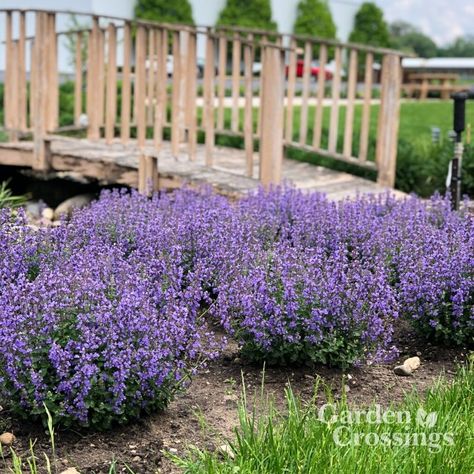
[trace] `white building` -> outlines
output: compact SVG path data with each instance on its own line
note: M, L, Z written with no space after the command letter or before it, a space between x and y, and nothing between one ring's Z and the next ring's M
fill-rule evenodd
M83 0L79 1L69 0L0 0L0 9L12 8L17 9L45 9L80 12L88 14L107 15L126 18L133 18L134 5L136 0ZM352 28L355 14L363 0L328 0L337 29L337 35L340 40L346 41ZM273 17L278 26L280 32L292 32L299 0L271 0ZM214 25L220 12L227 0L190 0L193 10L194 19L197 25ZM66 72L70 70L70 56L62 41L59 51L59 71ZM57 31L66 31L71 27L70 20L67 15L59 15L57 22ZM5 54L4 47L0 47L0 72L5 69ZM0 14L0 31L5 32L5 14ZM33 21L27 18L27 35L32 33ZM201 58L204 54L203 45L198 45L198 54ZM78 17L79 22L83 23L87 19ZM0 36L0 41L4 40L4 32ZM29 64L29 52L27 52L27 64Z

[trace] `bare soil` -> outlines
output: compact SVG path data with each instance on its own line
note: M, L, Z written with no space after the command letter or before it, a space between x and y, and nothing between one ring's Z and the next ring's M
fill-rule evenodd
M178 395L167 410L132 424L104 433L61 431L56 432L56 465L58 474L69 467L74 467L82 474L104 474L109 472L111 462L116 461L117 472L128 472L126 465L137 474L170 473L181 472L164 453L183 455L190 445L212 450L221 445L224 439L231 437L238 422L237 413L237 402L242 390L242 378L245 382L248 399L252 400L254 393L259 393L262 385L262 368L246 364L240 360L236 344L231 344L222 356L197 374L185 393ZM453 377L457 365L466 359L467 348L448 349L427 343L411 332L403 330L404 336L396 342L401 351L398 363L411 356L420 355L421 367L410 377L398 377L393 372L393 367L398 364L366 366L348 371L345 375L341 370L324 367L308 368L265 368L264 393L274 398L277 404L283 405L285 385L290 384L294 391L304 399L308 399L313 395L315 381L318 376L330 387L335 397L340 396L344 384L349 386L348 398L351 403L360 406L375 402L385 406L402 400L405 394L415 388L422 393L433 384L441 374L448 380ZM49 439L42 426L11 418L6 407L0 414L0 431L12 431L17 438L14 446L17 453L26 458L28 454L30 440L35 441L35 451L39 457L43 451L52 456ZM0 473L9 472L0 460Z

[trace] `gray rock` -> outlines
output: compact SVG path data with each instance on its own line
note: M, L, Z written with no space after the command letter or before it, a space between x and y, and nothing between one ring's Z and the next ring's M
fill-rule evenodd
M411 376L412 374L412 369L408 366L402 365L400 365L394 368L394 373L399 376Z
M235 454L229 445L225 444L220 446L219 446L217 450L220 455L224 457L228 457L232 459L236 458L235 457Z
M42 212L43 210L46 206L44 202L40 201L29 201L24 205L26 213L30 218L34 219L38 219L42 217Z
M85 207L91 203L95 196L91 194L80 194L72 197L64 201L55 209L54 214L54 218L57 219L64 215L69 216L72 214L73 210Z

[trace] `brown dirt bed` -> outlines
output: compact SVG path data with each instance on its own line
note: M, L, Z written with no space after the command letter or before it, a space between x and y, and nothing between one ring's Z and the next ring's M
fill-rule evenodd
M228 348L222 356L197 374L186 391L178 396L165 411L127 426L117 428L105 433L58 431L56 436L57 472L73 466L82 474L108 473L112 459L117 461L117 472L127 472L126 465L137 474L168 473L172 474L180 472L162 452L183 454L189 445L212 449L222 444L223 438L232 436L233 429L237 424L237 399L242 389L242 373L245 381L248 397L252 399L254 393L260 390L262 378L262 368L244 364L239 359L236 345ZM404 331L404 337L397 345L401 351L399 362L410 356L419 355L421 359L421 366L412 377L398 377L392 372L395 364L367 366L347 371L353 377L346 383L351 387L347 397L351 403L361 406L376 402L384 406L401 401L405 393L415 388L422 392L432 385L442 374L449 380L453 377L457 365L466 358L466 348L448 349L427 343L412 333ZM341 394L344 376L343 371L320 366L315 368L265 368L265 393L274 398L277 404L282 404L286 384L290 383L294 391L304 399L312 397L316 376L321 377L323 382L330 386L336 398ZM42 451L51 454L48 437L41 426L9 417L7 407L0 415L0 430L13 432L17 438L15 445L16 452L26 458L30 440L36 440L35 451L42 458ZM0 460L0 473L9 472ZM204 419L207 429L202 428L200 418Z

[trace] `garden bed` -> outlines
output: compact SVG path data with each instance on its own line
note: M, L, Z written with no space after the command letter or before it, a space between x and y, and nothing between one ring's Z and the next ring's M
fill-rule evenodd
M251 364L245 364L238 360L237 346L233 345L234 349L229 349L218 359L197 374L188 390L176 398L164 412L155 414L124 427L117 427L107 433L86 431L59 430L56 435L56 446L59 471L73 465L83 474L108 473L113 459L117 461L117 472L128 472L124 466L130 467L136 474L159 472L170 474L183 472L164 453L184 455L191 446L213 451L227 439L231 439L238 424L237 401L240 397L244 378L249 399L260 392L262 381L262 368ZM374 401L385 407L400 400L415 388L423 393L442 376L451 381L458 365L464 362L467 352L465 348L450 349L431 344L414 333L405 333L397 343L403 349L399 359L419 353L422 363L414 377L401 378L393 374L393 364L371 366L347 371L353 377L349 382L348 401L355 406L364 407ZM341 396L344 374L341 370L319 366L315 368L266 368L264 379L265 393L273 397L280 408L284 406L284 387L289 383L295 392L305 400L312 398L315 381L318 375L330 386L336 397ZM16 453L28 455L30 439L36 440L36 453L45 452L52 456L49 435L36 423L32 424L9 416L4 411L0 427L4 430L10 430L17 435ZM202 420L206 422L206 427L202 427Z
M12 430L18 439L14 450L26 458L29 440L38 437L35 453L48 452L50 441L40 427L40 420L56 427L56 453L50 453L61 469L73 464L83 472L109 472L111 462L122 463L114 472L129 468L138 473L160 468L171 473L171 463L162 453L183 454L194 444L213 451L221 436L229 436L237 421L236 406L243 376L248 394L260 388L265 363L264 389L281 403L287 382L302 399L310 399L319 375L337 397L345 390L351 403L362 405L375 401L385 405L398 401L406 391L415 386L424 391L444 370L448 379L472 347L474 330L474 222L472 214L452 212L449 201L436 196L425 202L414 197L398 200L391 196L364 196L338 203L330 202L322 195L277 188L232 202L207 190L182 190L149 198L131 192L107 192L88 209L77 211L59 227L31 228L20 211L0 210L0 385L3 408L1 430ZM419 356L423 362L414 377L398 378L392 367L408 356ZM206 420L208 432L200 430L200 422Z

